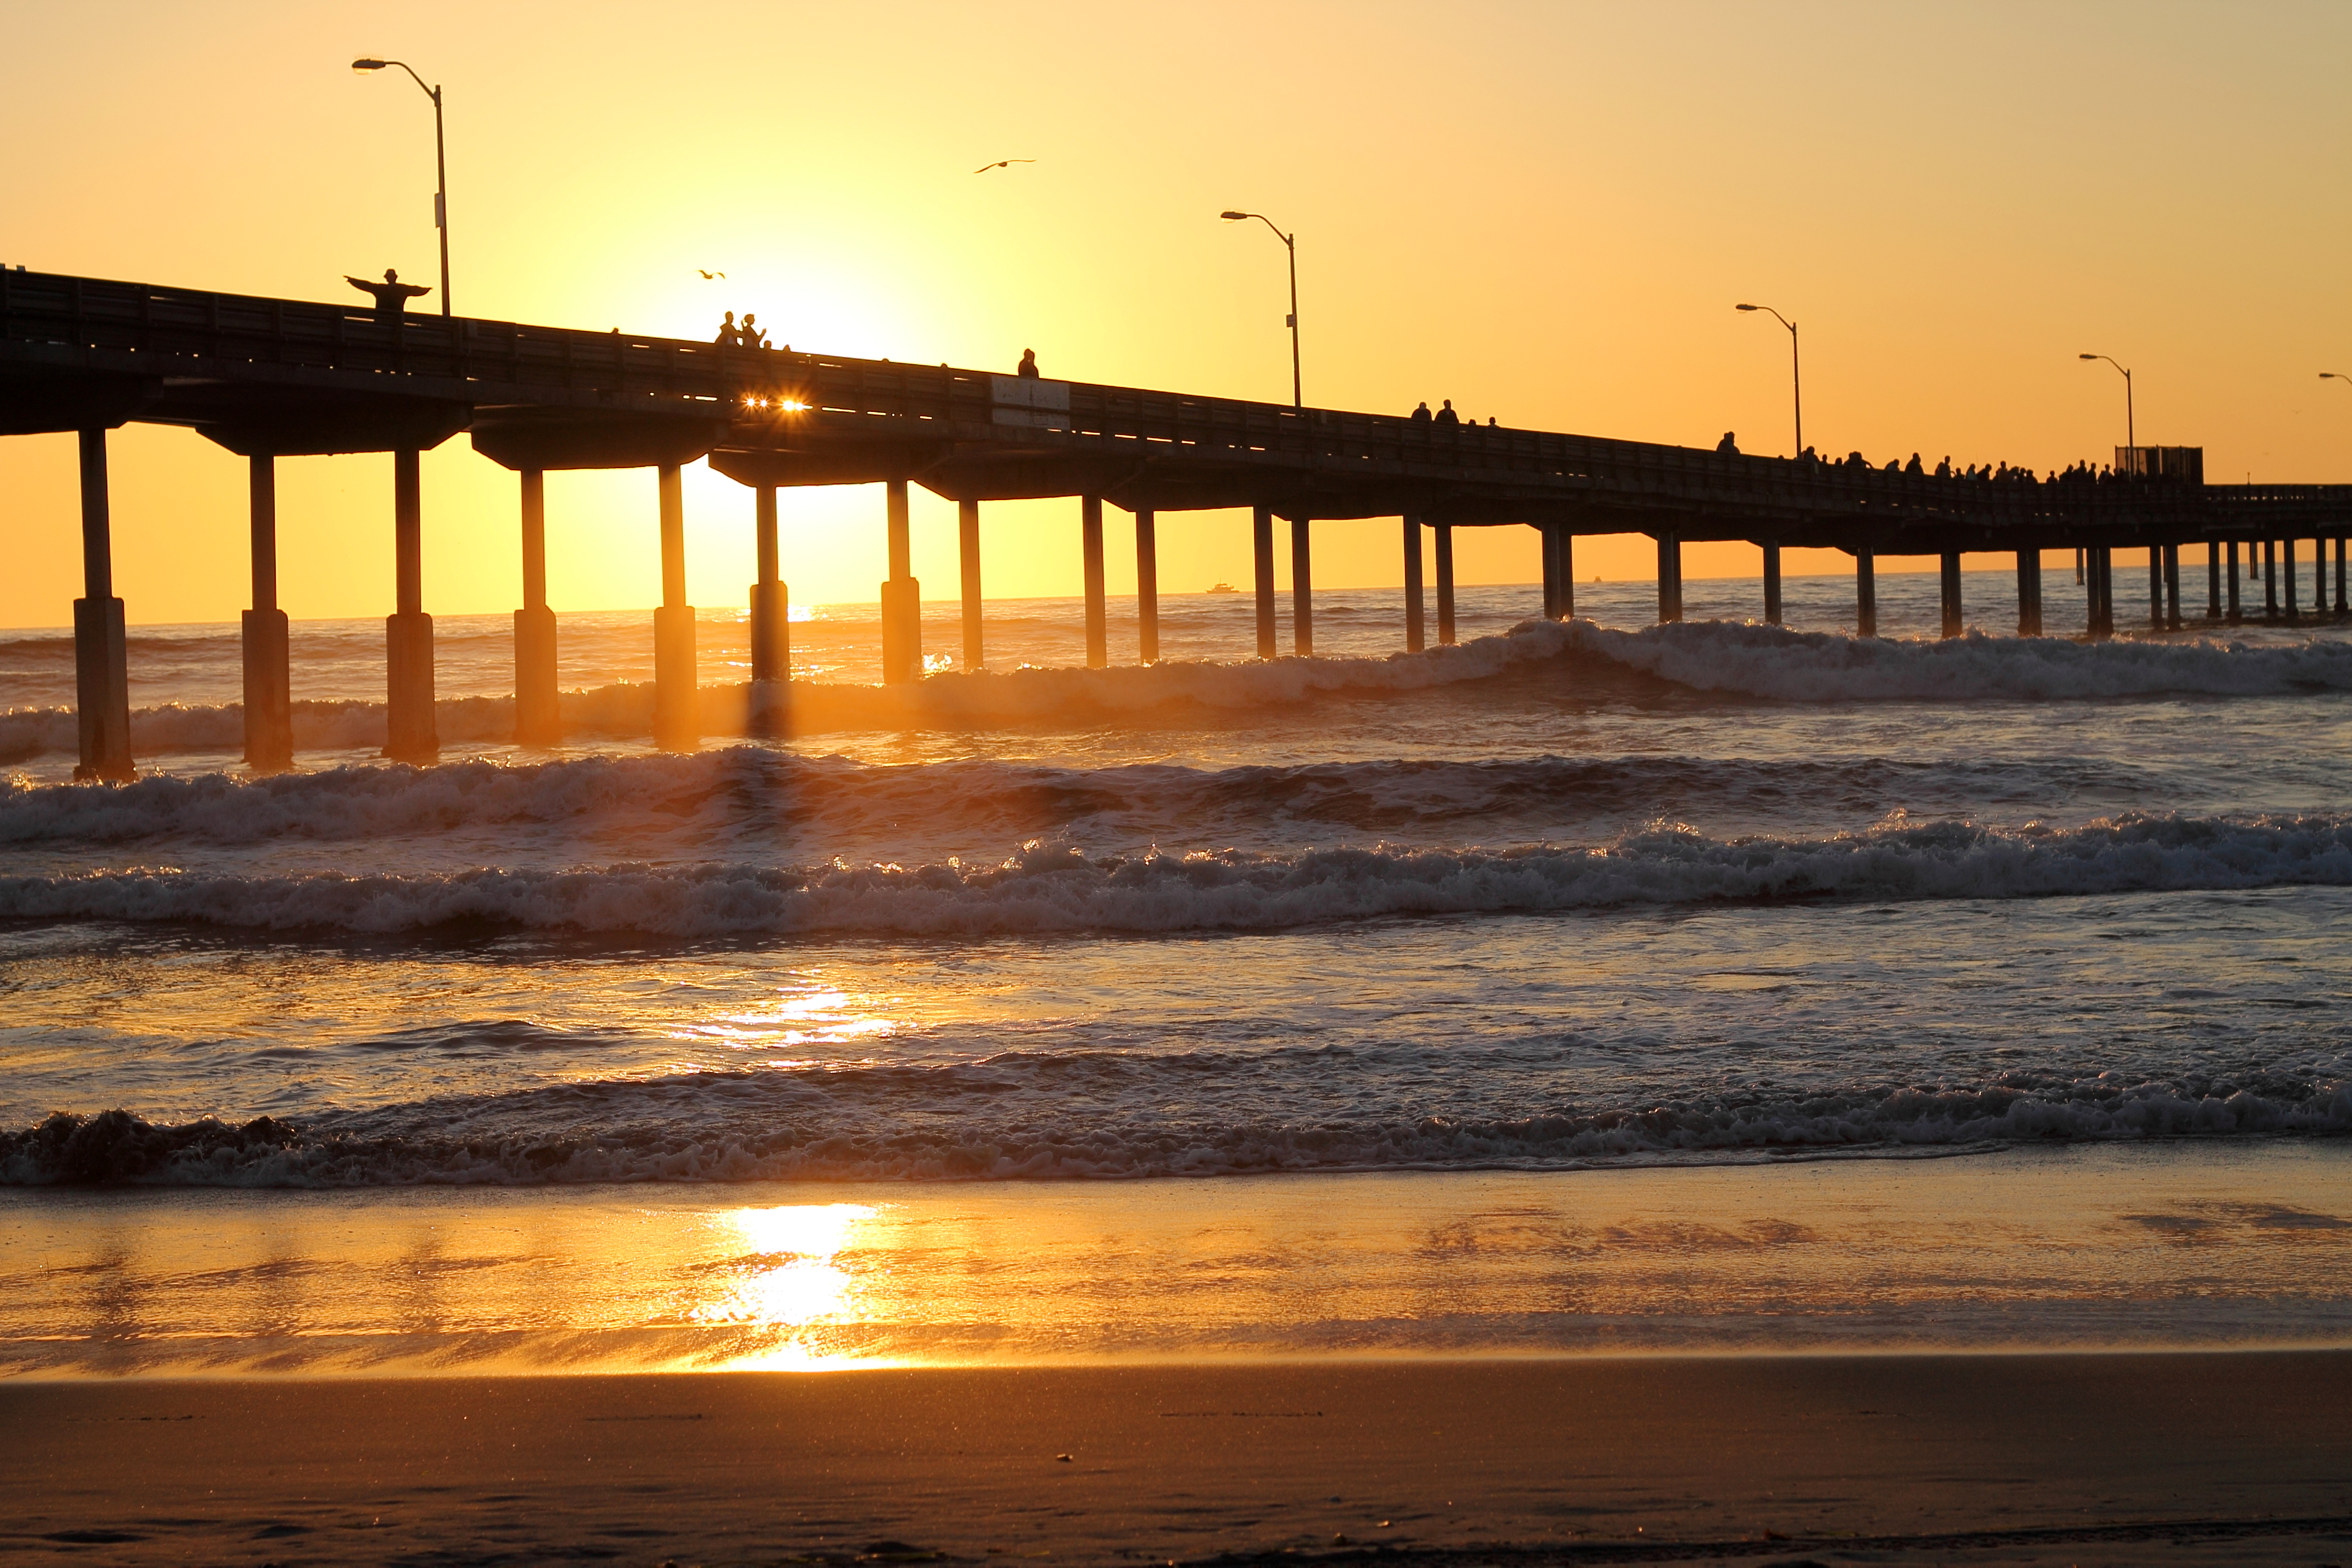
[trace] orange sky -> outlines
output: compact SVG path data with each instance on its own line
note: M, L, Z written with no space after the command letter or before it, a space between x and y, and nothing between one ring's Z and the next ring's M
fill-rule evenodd
M309 6L219 2L17 7L1 68L0 263L180 285L335 300L346 271L435 280L430 106L404 76L351 74L356 53L404 58L448 90L455 300L466 314L706 337L723 309L755 309L779 341L830 352L1005 368L1030 346L1050 374L1281 401L1288 393L1281 246L1260 226L1218 223L1223 206L1263 209L1298 231L1307 400L1398 412L1426 396L1511 424L1708 446L1728 426L1755 452L1787 448L1786 335L1733 302L1767 300L1805 330L1807 437L1826 451L2055 465L2122 440L2120 380L2075 353L2107 352L2137 368L2141 439L2204 445L2210 478L2352 479L2352 389L2315 373L2352 367L2347 303L2349 8L2317 5L1189 5L1182 7L699 5ZM227 619L246 603L242 462L192 434L134 426L113 438L118 584L133 622ZM390 459L373 455L281 464L282 604L297 617L383 614L391 605ZM514 479L457 438L425 458L427 608L454 614L518 603ZM654 477L630 472L550 476L551 598L560 611L645 605L656 562ZM71 437L0 438L7 549L0 625L63 625L79 586ZM871 600L885 567L878 489L788 494L784 564L798 601ZM992 596L1077 591L1076 500L986 508L987 584ZM752 574L750 492L697 468L688 479L690 593L706 607L740 604ZM1174 592L1247 578L1245 516L1162 516L1162 585ZM1398 583L1394 523L1318 525L1318 584ZM918 491L915 565L929 597L955 593L953 508ZM1530 532L1473 531L1461 548L1465 582L1533 578ZM1579 575L1647 575L1646 540L1580 541ZM1691 548L1693 575L1753 572L1752 549ZM1114 526L1111 586L1132 588L1132 560ZM1011 155L1039 161L976 177L976 164Z

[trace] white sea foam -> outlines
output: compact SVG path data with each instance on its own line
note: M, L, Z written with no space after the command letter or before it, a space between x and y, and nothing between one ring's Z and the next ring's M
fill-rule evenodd
M1402 914L1489 915L1727 900L2007 899L2140 891L2352 884L2352 818L2335 816L2217 819L2129 814L2078 827L2001 830L1966 823L1898 824L1819 838L1713 838L1685 827L1654 827L1594 849L1330 850L1090 858L1069 847L1034 846L999 864L842 865L800 870L740 864L534 870L478 868L449 874L237 876L153 868L0 877L0 918L50 921L189 921L227 927L384 933L462 924L697 938L739 933L811 932L972 936L1005 932L1268 930Z
M1533 622L1462 645L1384 657L946 673L904 688L796 682L791 687L790 728L802 734L881 728L966 728L1040 723L1102 724L1167 710L1255 710L1347 697L1366 698L1479 681L1558 660L1637 673L1693 690L1802 702L2105 699L2175 694L2256 695L2352 690L2352 643L2315 640L2284 648L2208 640L2078 642L1971 636L1945 641L1859 638L1748 623L1693 622L1622 631L1591 622ZM133 711L131 740L134 755L241 749L241 707L172 705ZM625 682L563 694L564 724L575 737L635 740L650 734L652 688ZM385 735L380 701L298 701L293 717L298 750L380 748ZM78 735L69 708L0 712L0 763L74 751ZM505 742L513 731L511 698L444 700L436 710L446 743ZM703 688L704 728L715 737L744 734L748 689L738 683Z

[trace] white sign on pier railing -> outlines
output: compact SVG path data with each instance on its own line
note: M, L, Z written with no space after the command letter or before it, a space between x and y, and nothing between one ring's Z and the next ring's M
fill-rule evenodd
M995 425L1056 430L1067 428L1071 385L1066 382L1007 375L995 375L992 378L992 421Z

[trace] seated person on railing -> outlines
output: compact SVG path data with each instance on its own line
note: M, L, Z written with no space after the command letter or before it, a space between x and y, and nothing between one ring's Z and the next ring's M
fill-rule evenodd
M1037 365L1034 349L1024 349L1016 370L1016 375L1021 378L1031 379L1040 379L1040 372Z
M1430 424L1433 420L1432 413L1425 400L1420 402L1410 416L1411 422L1420 424Z
M1450 399L1444 399L1441 408L1433 417L1437 426L1459 426L1459 416L1453 407Z
M396 269L387 268L382 284L346 275L346 280L355 288L372 295L375 301L375 319L379 324L396 325L404 312L405 301L410 298L427 294L432 290L426 287L400 283Z
M1727 430L1723 436L1716 450L1720 455L1737 456L1741 454L1736 443L1736 432Z

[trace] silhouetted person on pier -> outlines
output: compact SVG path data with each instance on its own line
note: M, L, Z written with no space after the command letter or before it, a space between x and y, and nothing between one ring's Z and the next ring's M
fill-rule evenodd
M375 319L381 324L396 324L403 315L406 300L430 293L428 287L400 283L396 269L387 268L382 283L364 280L346 274L346 280L355 288L373 296L375 301Z
M1434 424L1441 426L1459 426L1459 417L1449 399L1443 400L1443 405L1434 416Z
M1939 463L1935 472L1935 477L1941 479L1948 479L1952 477L1952 470L1948 454Z
M1906 474L1911 476L1921 476L1925 472L1920 454L1915 450L1903 470Z
M1740 454L1736 443L1736 432L1727 430L1723 436L1716 450L1720 455L1737 456Z
M1024 349L1016 370L1017 376L1029 379L1039 379L1040 374L1033 349Z
M740 330L736 322L732 310L726 312L722 325L713 341L717 344L724 346L738 346L741 341Z
M747 312L742 319L738 340L741 346L749 348L763 348L767 346L764 332L756 327L756 315Z
M1419 403L1410 417L1412 422L1419 424L1430 424L1433 419L1432 412L1424 400Z

